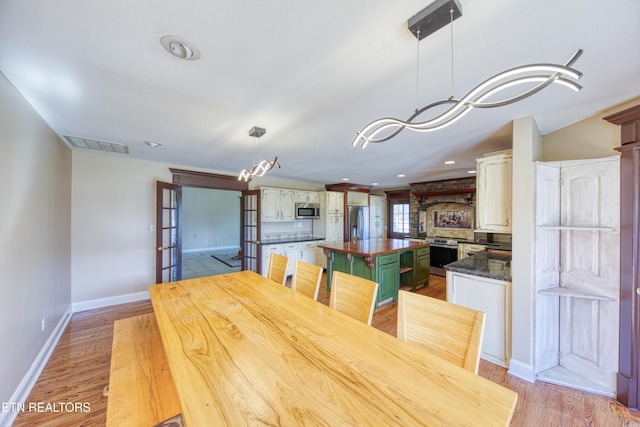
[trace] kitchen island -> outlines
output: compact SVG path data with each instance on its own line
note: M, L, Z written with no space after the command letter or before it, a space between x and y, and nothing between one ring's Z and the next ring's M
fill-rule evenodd
M327 258L327 290L331 291L331 277L334 271L343 272L377 282L379 286L376 306L381 303L392 300L397 300L398 290L401 286L410 286L413 292L420 286L428 286L429 280L430 248L427 243L396 239L371 239L352 242L343 242L320 244Z
M508 369L511 356L511 255L487 252L478 252L472 255L445 266L447 283L447 301L475 309L486 313L486 317L481 357Z

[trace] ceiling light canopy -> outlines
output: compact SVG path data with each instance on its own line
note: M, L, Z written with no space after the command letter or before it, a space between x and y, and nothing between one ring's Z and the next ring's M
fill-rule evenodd
M369 123L358 132L352 143L353 147L359 144L364 148L370 143L377 143L389 140L406 128L419 132L428 132L442 129L457 122L474 108L492 108L508 105L524 99L555 83L579 91L582 87L573 80L581 79L582 73L571 67L583 53L580 48L565 64L544 63L524 65L501 72L482 82L461 98L454 97L453 93L448 99L437 100L417 109L405 120L394 118L380 118ZM452 93L453 91L453 20L462 15L460 4L455 0L437 0L408 21L408 28L416 37L418 41L441 28L447 23L451 23ZM434 107L450 104L449 110L429 120L416 121L422 114ZM496 100L494 96L504 90L519 85L527 85L529 87L516 95ZM445 9L448 9L449 18L447 22L443 19Z
M199 49L192 43L185 39L172 35L168 35L161 38L161 44L171 54L181 59L188 60L198 60L201 56Z

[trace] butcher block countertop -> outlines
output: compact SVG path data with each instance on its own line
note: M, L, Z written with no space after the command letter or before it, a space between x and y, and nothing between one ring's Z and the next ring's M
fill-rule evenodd
M414 249L429 246L429 243L416 242L400 239L372 239L368 240L363 240L355 242L348 242L326 243L317 246L323 248L327 253L327 250L348 253L353 255L372 256L409 249Z

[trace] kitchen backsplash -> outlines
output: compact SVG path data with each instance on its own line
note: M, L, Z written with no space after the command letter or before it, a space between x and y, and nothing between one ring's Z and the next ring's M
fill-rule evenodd
M410 184L410 225L411 235L434 237L447 237L461 239L473 240L475 223L475 193L455 193L461 189L466 188L475 188L475 177L465 178L418 183ZM438 196L418 197L415 194L424 192L439 192ZM472 225L468 229L467 222ZM421 227L420 221L424 222ZM446 193L452 191L451 195Z
M270 239L288 237L286 238L311 237L313 234L313 220L309 219L301 219L303 220L288 222L262 222L261 231L261 239Z

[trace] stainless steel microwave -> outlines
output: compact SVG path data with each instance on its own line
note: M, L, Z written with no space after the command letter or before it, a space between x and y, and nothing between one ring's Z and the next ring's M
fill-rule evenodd
M295 208L295 215L296 219L320 218L320 205L313 203L296 203Z

